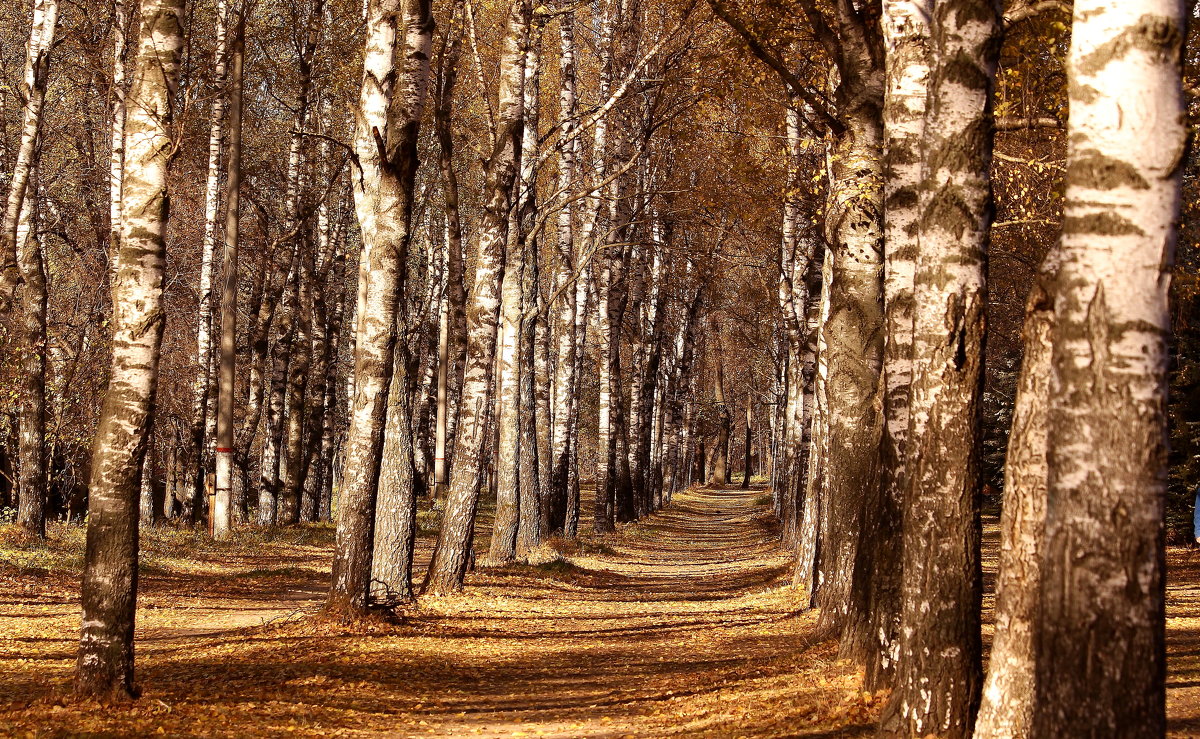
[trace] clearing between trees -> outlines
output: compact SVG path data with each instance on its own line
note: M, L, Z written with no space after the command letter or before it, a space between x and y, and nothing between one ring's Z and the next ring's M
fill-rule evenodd
M696 488L679 495L663 510L608 537L584 536L575 544L558 543L541 566L478 567L464 596L426 598L396 621L348 628L315 617L327 592L332 530L322 525L275 532L247 532L231 542L215 542L186 530L160 529L144 532L143 580L137 618L139 702L102 709L69 700L78 634L78 569L82 561L83 529L54 525L49 549L19 546L12 538L0 541L0 733L6 735L147 734L218 736L328 735L617 737L622 736L871 736L882 697L863 693L851 663L837 660L835 639L820 639L814 611L802 611L790 584L792 559L778 545L775 519L761 490ZM1200 553L1170 549L1168 709L1172 736L1200 736L1200 616L1200 580ZM998 537L993 520L985 535L986 618L990 613ZM417 549L422 568L429 558L433 526L424 526Z

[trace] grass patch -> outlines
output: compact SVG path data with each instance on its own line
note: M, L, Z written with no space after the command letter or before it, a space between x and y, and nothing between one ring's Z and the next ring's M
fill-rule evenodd
M566 556L583 554L615 556L619 553L605 541L589 538L582 538L566 539L559 537L554 537L547 543L556 551Z
M442 517L442 511L429 509L431 510L418 510L416 517L417 532L418 536L436 536L440 528Z
M754 506L773 506L774 502L773 496L769 493L756 496L752 501Z

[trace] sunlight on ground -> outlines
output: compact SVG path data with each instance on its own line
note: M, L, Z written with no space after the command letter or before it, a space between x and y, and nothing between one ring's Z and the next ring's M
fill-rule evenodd
M406 736L556 737L870 735L881 698L859 692L859 678L829 642L812 644L816 615L800 611L786 581L790 568L758 490L694 490L678 497L671 507L614 535L551 543L537 565L482 568L470 576L466 595L425 599L396 622L347 627L315 618L327 585L331 530L325 525L275 532L248 532L219 545L187 531L149 531L139 612L138 679L144 697L133 705L103 709L67 700L78 624L77 575L83 546L81 529L55 526L46 551L17 546L10 530L0 532L0 733L156 733L219 736L314 734L350 736L382 732ZM1170 706L1175 736L1200 727L1200 616L1200 555L1173 549L1169 631L1172 652ZM418 542L419 573L430 555L431 538ZM984 545L993 551L998 541L991 525Z

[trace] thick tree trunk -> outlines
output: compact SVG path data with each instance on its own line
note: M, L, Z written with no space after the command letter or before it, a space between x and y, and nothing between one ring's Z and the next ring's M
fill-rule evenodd
M402 296L411 232L411 215L414 197L418 134L428 90L433 23L430 0L371 0L369 11L362 89L354 142L363 174L355 180L355 205L364 241L359 267L359 286L355 339L354 392L342 471L332 583L326 610L343 618L365 614L371 577L374 521L388 399L396 352L398 308Z
M167 212L167 173L172 147L169 129L183 41L183 4L181 0L143 0L138 53L127 121L126 170L123 183L122 226L118 276L114 289L112 368L95 441L89 489L89 513L86 556L82 584L82 631L74 690L79 696L123 697L137 694L133 684L133 632L137 582L138 525L138 482L152 410L164 320L161 302L165 261L164 240Z
M1180 88L1180 49L1184 31L1183 4L1162 0L1082 0L1076 3L1068 70L1070 105L1062 258L1055 301L1055 326L1047 448L1049 480L1037 653L1039 657L1033 736L1045 737L1070 735L1160 737L1165 732L1163 514L1167 471L1166 426L1168 291L1180 204L1180 158L1186 137Z
M480 489L485 472L482 465L491 435L488 428L489 380L495 362L500 288L504 271L504 259L523 131L523 85L525 60L528 51L532 10L530 0L515 0L510 8L501 61L497 134L487 168L483 214L476 263L476 276L469 300L466 364L460 410L449 498L424 588L436 594L460 590L467 570Z
M880 377L883 344L882 279L882 134L880 116L882 94L881 75L874 71L862 89L839 88L839 97L853 99L844 101L846 128L831 150L830 184L831 200L827 215L834 253L832 283L828 283L830 311L824 327L829 368L826 389L828 436L823 483L825 487L824 511L830 525L828 538L823 538L821 568L827 574L819 591L822 625L839 629L842 634L842 656L864 662L869 640L866 601L874 544L865 534L864 507L867 492L878 485L878 458L881 429Z
M899 735L970 736L979 699L981 574L977 427L983 373L986 308L985 265L993 212L989 173L991 161L990 99L999 51L999 9L993 0L935 3L930 24L931 56L926 123L921 150L923 180L914 291L908 482L905 492L903 535L903 596L896 686L892 702L899 712L885 715L883 730L892 731L895 716Z

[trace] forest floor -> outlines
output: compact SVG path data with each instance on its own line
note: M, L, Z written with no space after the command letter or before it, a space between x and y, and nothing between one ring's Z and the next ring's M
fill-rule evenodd
M345 627L316 618L328 583L332 533L328 525L243 533L220 545L187 531L160 529L145 533L138 617L137 678L143 697L132 704L105 707L71 701L69 687L78 632L78 576L84 546L81 528L54 525L48 549L20 546L11 527L0 527L0 735L118 735L251 736L316 735L625 737L629 736L869 736L883 697L862 693L858 673L836 658L836 644L816 638L816 614L802 611L789 587L790 559L780 551L763 491L699 489L680 494L666 510L606 537L583 536L577 544L558 543L542 566L481 567L470 575L465 595L423 599L397 622ZM1172 736L1200 736L1200 553L1172 548L1168 602L1169 706ZM425 512L418 561L428 561L433 523ZM994 581L995 525L985 540L988 587Z

